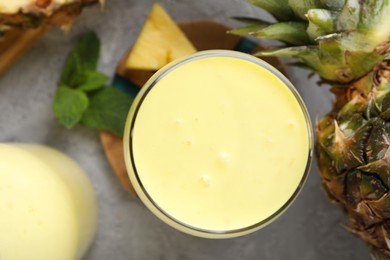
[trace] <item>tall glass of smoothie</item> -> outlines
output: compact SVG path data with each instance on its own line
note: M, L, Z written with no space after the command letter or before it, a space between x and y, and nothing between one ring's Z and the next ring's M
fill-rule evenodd
M59 151L45 146L32 144L0 144L0 260L7 260L77 260L82 258L93 240L97 223L97 205L94 190L86 174L77 163L66 155Z
M136 98L130 110L126 126L124 140L125 159L130 179L141 200L155 215L174 228L192 235L209 238L227 238L243 235L257 230L274 220L289 207L300 191L306 179L312 158L313 138L312 128L308 114L304 104L293 85L277 70L267 63L253 56L232 51L217 50L201 52L166 66L156 73L146 84Z

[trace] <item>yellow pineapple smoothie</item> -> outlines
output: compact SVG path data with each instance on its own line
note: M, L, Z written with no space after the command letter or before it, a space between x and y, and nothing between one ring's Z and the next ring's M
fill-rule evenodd
M164 68L153 77L144 87L136 99L130 111L125 133L125 157L130 178L139 196L149 209L168 224L184 232L198 236L212 238L223 238L243 235L258 229L268 223L285 210L299 192L308 172L312 154L313 136L309 117L301 99L286 78L268 64L252 56L230 51L211 51L202 52Z
M94 237L97 221L97 208L94 190L87 176L77 163L59 151L44 146L23 144L0 144L0 260L7 260L72 260L81 259L91 243Z

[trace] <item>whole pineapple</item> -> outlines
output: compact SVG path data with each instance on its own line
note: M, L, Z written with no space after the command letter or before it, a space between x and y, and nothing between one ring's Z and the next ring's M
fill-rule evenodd
M333 110L317 123L317 156L324 187L332 199L342 205L349 219L349 229L363 239L372 248L372 254L375 259L390 259L390 0L249 0L249 2L268 11L276 18L277 22L271 24L255 18L236 18L241 21L246 22L248 26L233 30L232 33L279 40L285 43L285 47L260 52L256 55L268 55L292 58L298 60L297 65L304 66L318 73L324 82L330 83L336 99Z

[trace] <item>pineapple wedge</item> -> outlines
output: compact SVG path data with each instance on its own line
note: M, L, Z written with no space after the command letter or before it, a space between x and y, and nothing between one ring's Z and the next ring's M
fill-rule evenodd
M126 61L126 67L129 69L152 70L157 70L174 60L191 54L196 52L195 48L176 24L163 8L159 4L155 3L152 8L148 18L141 32Z

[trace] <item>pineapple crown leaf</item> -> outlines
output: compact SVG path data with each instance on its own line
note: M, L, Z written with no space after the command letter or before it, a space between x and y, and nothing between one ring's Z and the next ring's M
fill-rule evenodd
M315 45L309 45L307 46L298 46L283 48L274 49L266 50L261 51L254 54L256 56L275 56L287 58L291 58L295 59L304 64L309 68L323 75L325 75L324 79L331 79L331 81L340 81L333 78L333 74L336 67L330 63L325 63L324 60L329 59L329 56L324 56L320 51L319 47ZM350 76L349 76L348 72L344 72L339 68L339 74L335 75L340 78L346 78L341 81L349 81Z
M341 10L342 8L345 4L345 0L321 0L322 5L326 8L330 10L337 11Z
M337 21L337 27L336 27L338 31L351 31L356 29L359 22L359 16L361 7L358 0L347 0L342 10L341 11Z
M311 39L314 40L319 37L330 34L334 31L335 25L335 17L336 19L338 13L324 9L312 9L310 10L309 10L306 16L307 18L309 23L307 28L307 32Z
M248 25L240 28L233 29L228 31L229 34L233 34L241 36L244 36L249 34L251 35L262 30L270 25L270 23L257 19L248 18L250 19L248 20L249 19L233 18L240 21L242 21Z
M263 50L254 54L254 55L259 56L278 56L291 58L304 59L304 57L307 57L315 55L317 58L316 52L318 52L318 46L312 45L310 46L298 46L283 48L279 48L273 49Z
M294 19L294 14L291 8L289 7L288 0L275 0L271 1L267 0L245 0L248 2L267 11L277 19L282 21L285 20L289 20Z
M358 0L279 0L275 1L257 0L246 0L249 2L270 12L278 21L272 24L254 18L246 19L241 17L238 19L246 23L250 26L230 31L234 34L254 36L260 38L269 38L278 40L287 44L286 49L279 49L261 52L256 55L289 57L297 59L300 63L304 63L310 68L315 71L325 80L331 82L348 83L362 77L372 70L376 64L385 58L389 59L390 49L387 42L390 38L390 26L384 26L390 23L390 5L389 0L362 1ZM309 54L312 50L315 54Z
M265 27L253 32L249 33L251 35L258 38L265 38L278 40L289 44L296 45L303 45L310 44L311 41L306 31L306 24L302 22L281 22L279 23L275 23Z
M359 31L369 32L377 28L378 25L384 27L382 23L386 16L390 15L390 5L388 0L376 0L374 1L362 1L366 3L361 4L360 14L358 26L357 26ZM388 31L390 31L388 28L382 28Z
M289 4L296 15L303 20L307 20L306 14L307 14L310 9L318 9L323 7L323 5L321 1L319 0L288 0L288 4Z

